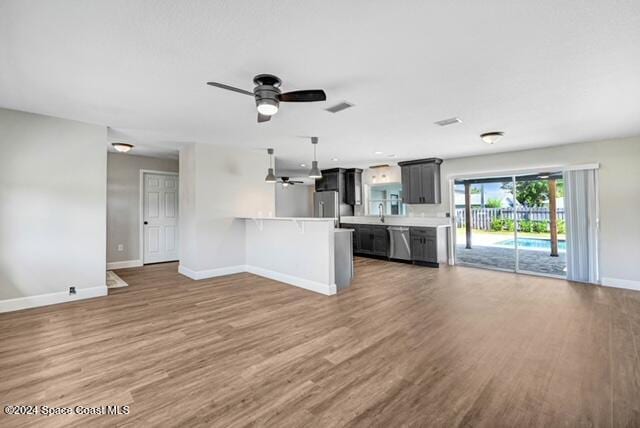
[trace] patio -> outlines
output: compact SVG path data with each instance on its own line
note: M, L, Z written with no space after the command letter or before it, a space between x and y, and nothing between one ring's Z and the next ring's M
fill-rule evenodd
M458 229L456 239L456 263L478 265L510 270L515 270L515 251L512 243L504 244L508 240L512 240L514 234L478 231L474 230L472 238L472 249L467 249L464 230ZM551 257L549 250L539 249L530 249L518 247L519 271L525 271L562 276L566 276L566 252L561 249L558 257ZM525 239L535 236L530 234L523 234ZM564 234L560 238L564 240ZM535 237L538 239L547 237Z

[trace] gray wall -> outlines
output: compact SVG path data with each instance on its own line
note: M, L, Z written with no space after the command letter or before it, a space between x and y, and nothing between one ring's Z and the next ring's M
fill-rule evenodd
M72 121L5 109L0 109L0 300L62 292L73 286L80 288L105 287L106 235L106 128Z
M243 216L273 216L275 209L274 184L264 183L266 155L261 151L206 144L190 144L184 146L180 152L180 267L195 271L209 271L219 269L234 269L245 265L245 230L244 221L237 218Z
M161 159L130 154L108 153L107 164L107 263L140 260L139 230L139 203L140 181L140 169L173 172L178 172L178 160ZM119 244L123 245L123 251L116 250Z
M314 187L309 185L295 185L284 188L280 184L276 184L275 191L275 212L277 217L313 217L313 199Z
M440 214L449 211L449 178L463 174L475 174L490 171L537 168L544 170L552 166L600 162L599 180L600 196L600 259L601 277L612 283L616 280L640 281L640 263L638 263L637 248L640 241L640 227L637 220L640 213L640 137L626 139L574 144L540 149L452 159L446 159L442 165L442 189L443 203L439 205L418 205L410 206L410 215L424 215ZM509 144L506 137L497 144Z

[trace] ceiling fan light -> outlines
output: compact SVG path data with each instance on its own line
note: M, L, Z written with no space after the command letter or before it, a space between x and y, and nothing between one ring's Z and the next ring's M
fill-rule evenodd
M480 135L481 139L486 143L489 144L493 144L495 143L503 137L504 133L502 132L488 132Z
M116 151L123 153L127 153L128 152L134 147L132 144L124 143L112 143L112 145Z
M278 112L278 101L271 99L266 98L261 100L257 101L257 110L260 114L268 116L272 116Z
M312 167L309 173L309 178L318 179L318 178L322 178L322 176L321 172L318 167L318 162L314 160L313 162L312 160Z

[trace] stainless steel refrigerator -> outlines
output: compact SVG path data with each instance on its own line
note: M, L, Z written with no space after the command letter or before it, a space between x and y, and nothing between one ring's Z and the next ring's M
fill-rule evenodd
M314 217L334 218L338 221L340 213L340 208L338 198L338 192L332 191L326 191L322 192L314 192L314 204L313 213Z

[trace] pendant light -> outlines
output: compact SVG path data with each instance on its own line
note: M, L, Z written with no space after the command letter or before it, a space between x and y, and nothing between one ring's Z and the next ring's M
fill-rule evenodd
M274 173L273 162L273 156L274 150L273 148L269 148L268 147L267 152L269 156L269 162L268 173L266 177L265 178L265 182L270 183L275 183L277 180Z
M318 179L318 178L322 178L322 175L318 167L318 163L316 159L316 149L318 142L318 137L311 137L311 141L313 146L314 152L314 156L311 169L309 173L309 178Z

